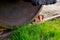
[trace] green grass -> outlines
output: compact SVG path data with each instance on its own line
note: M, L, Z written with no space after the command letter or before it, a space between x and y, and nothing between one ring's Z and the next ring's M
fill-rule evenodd
M33 25L28 24L21 26L19 26L21 27L17 29L19 30L12 31L12 33L10 37L11 40L60 40L60 19L54 19L56 20L48 21L47 21L43 23L31 24Z

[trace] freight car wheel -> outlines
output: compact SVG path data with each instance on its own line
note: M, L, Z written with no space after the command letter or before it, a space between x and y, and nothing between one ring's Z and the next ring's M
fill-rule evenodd
M31 3L22 1L18 1L16 2L12 2L14 3L8 2L4 2L0 3L0 24L9 25L13 26L20 25L21 25L29 21L35 16L36 16L38 11L40 10L41 6L42 5L33 6Z

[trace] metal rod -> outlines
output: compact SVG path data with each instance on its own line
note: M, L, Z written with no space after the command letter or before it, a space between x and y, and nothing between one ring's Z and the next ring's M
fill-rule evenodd
M55 18L60 16L60 14L47 18L44 18L44 22L45 21Z

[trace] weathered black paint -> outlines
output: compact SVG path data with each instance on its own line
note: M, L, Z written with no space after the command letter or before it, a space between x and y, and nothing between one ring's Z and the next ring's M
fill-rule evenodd
M56 0L24 0L30 2L34 5L45 5L52 4L56 3Z

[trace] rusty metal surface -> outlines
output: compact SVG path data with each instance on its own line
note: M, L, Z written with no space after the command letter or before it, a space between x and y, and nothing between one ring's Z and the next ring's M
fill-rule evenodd
M33 6L31 3L22 1L18 1L15 3L7 3L9 2L0 3L0 23L2 23L6 25L10 25L14 26L15 25L19 25L31 20L37 13L38 11L41 7L40 5L36 6Z
M5 33L1 35L0 36L0 40L9 40L9 35L10 37L11 32L6 32L8 33Z
M0 40L7 40L7 37L8 39L11 33L11 30L6 28L2 28L1 26L0 31Z

